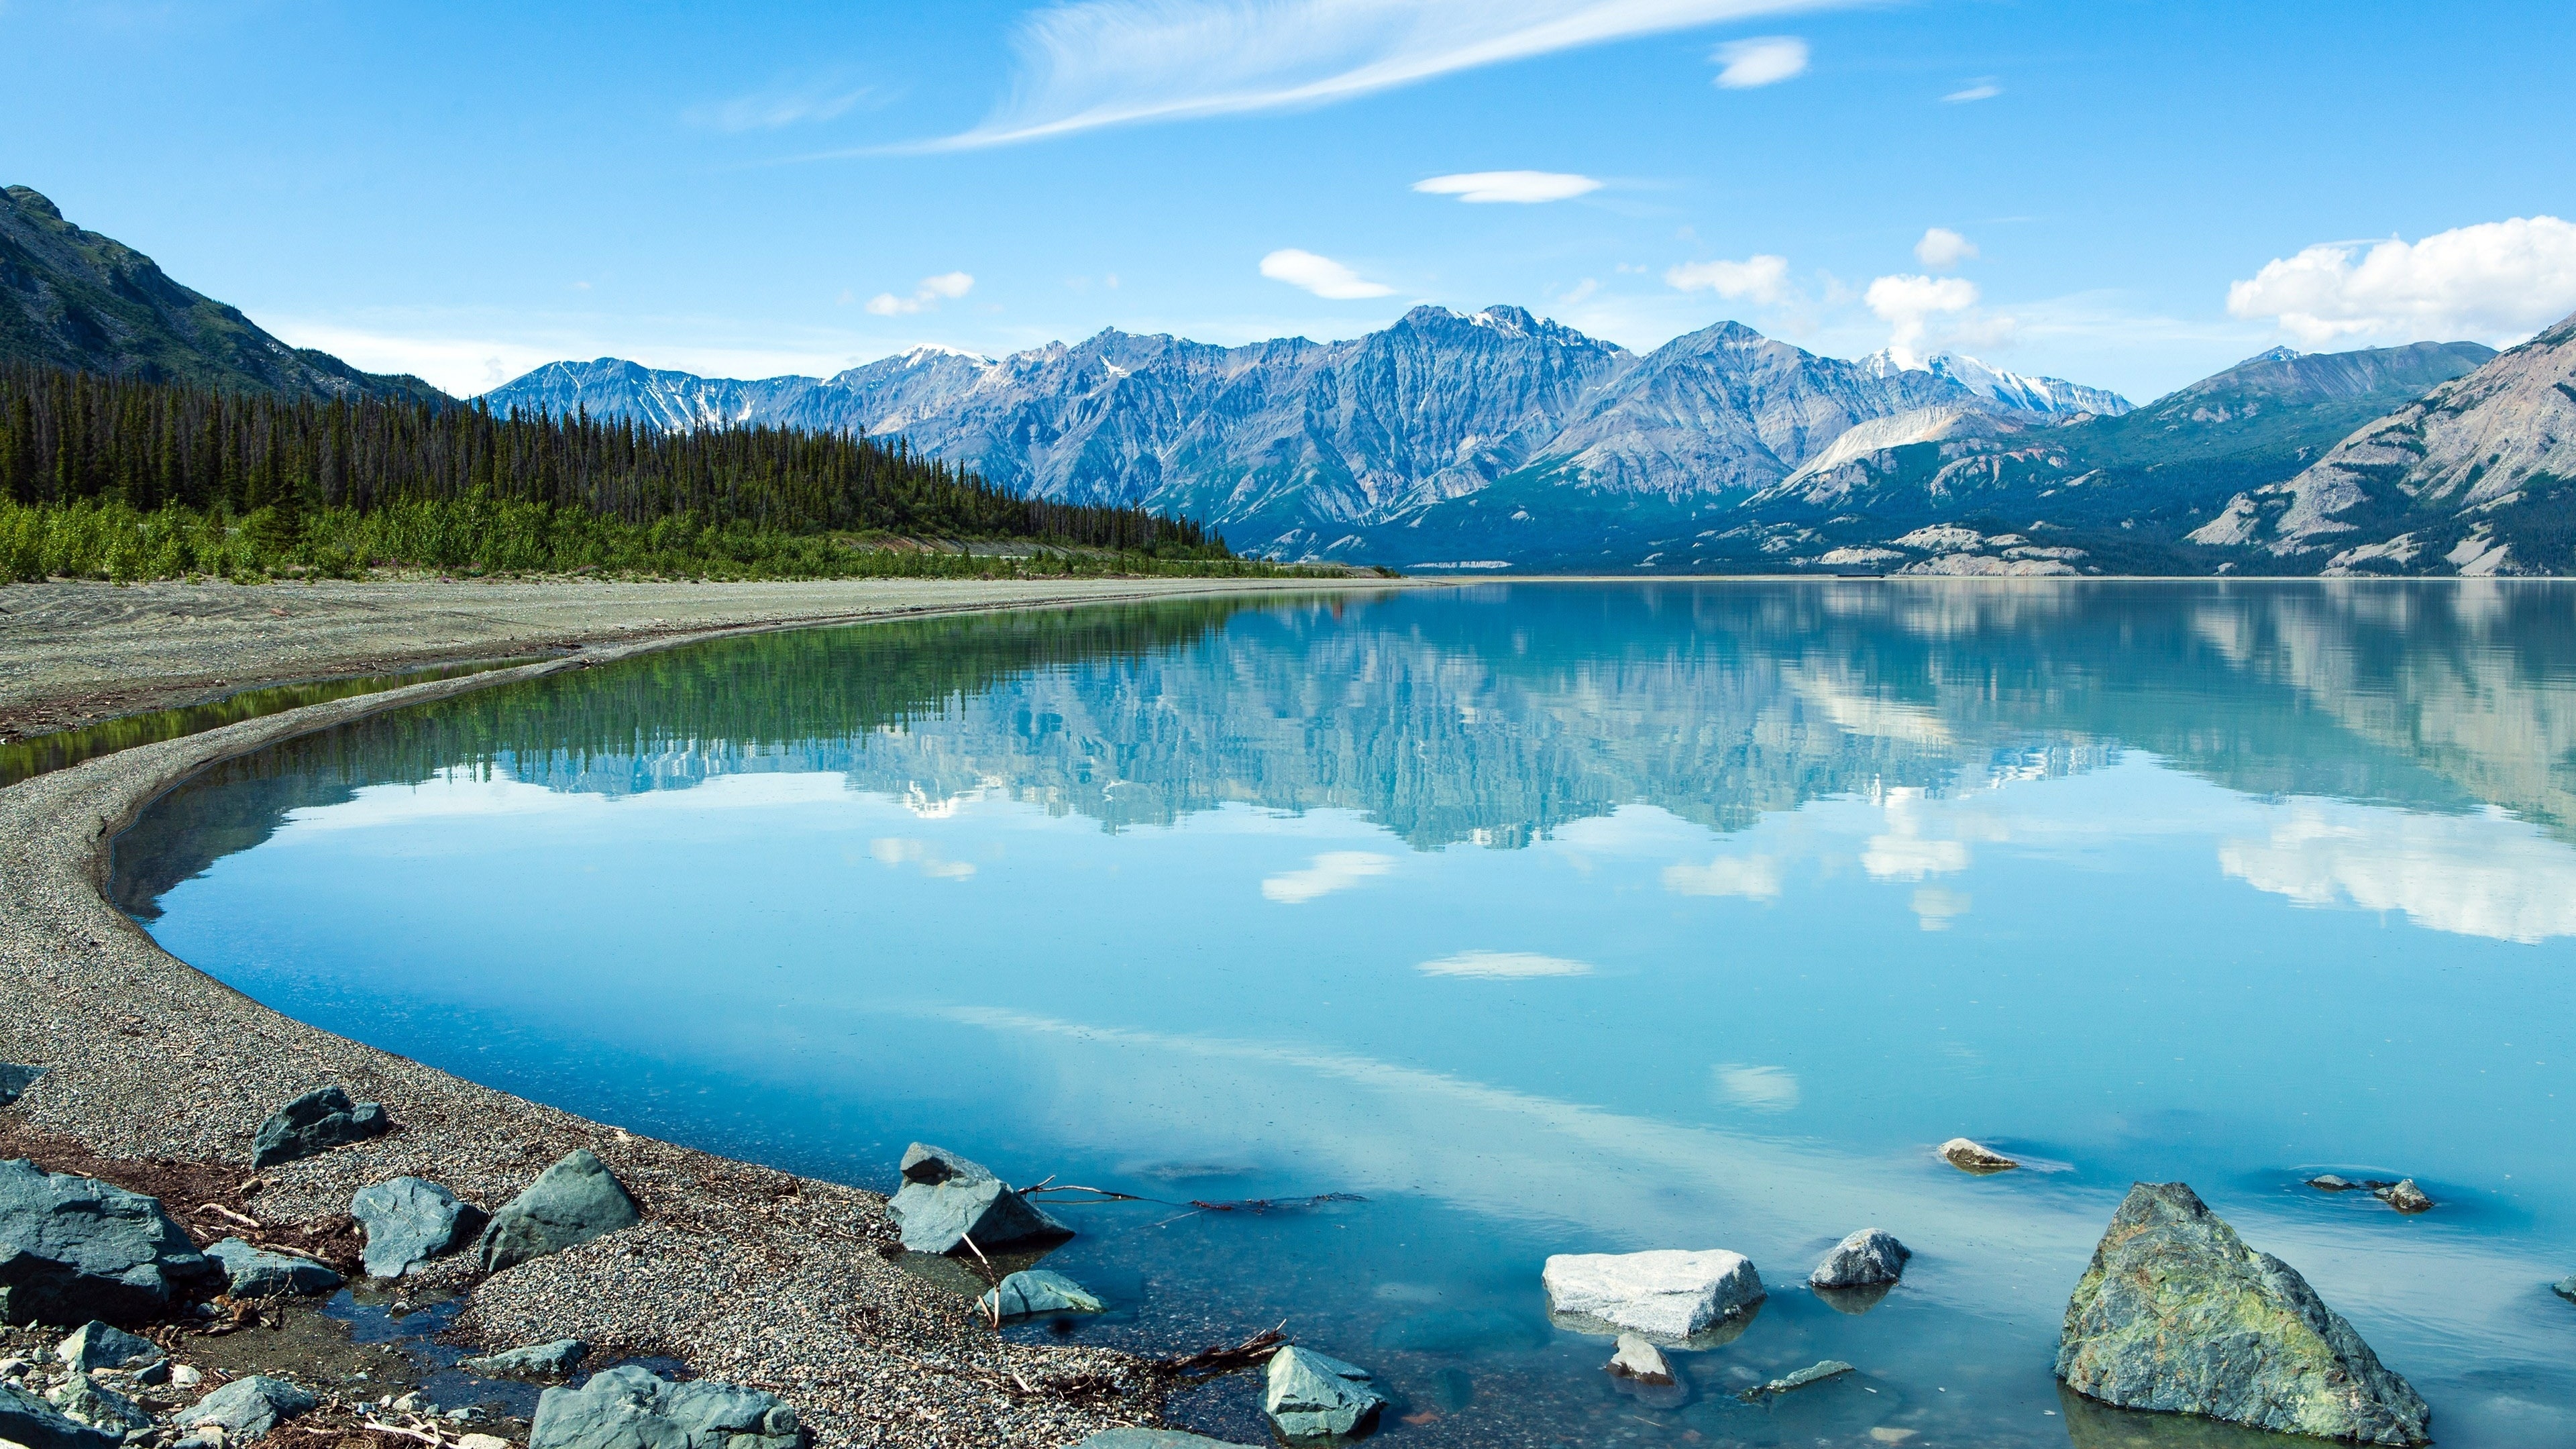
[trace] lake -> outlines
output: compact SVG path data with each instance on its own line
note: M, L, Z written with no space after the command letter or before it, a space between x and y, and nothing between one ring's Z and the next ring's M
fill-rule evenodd
M1046 1260L1110 1299L1101 1319L1013 1328L1171 1353L1271 1327L1374 1370L1396 1401L1380 1433L1392 1445L2285 1443L2088 1406L2049 1374L2065 1298L2130 1181L2185 1179L2255 1246L2288 1260L2433 1404L2436 1440L2455 1449L2576 1443L2576 1309L2547 1286L2575 1269L2576 586L2550 583L1952 583L1889 581L1505 584L1297 599L1239 597L811 630L700 645L385 714L220 767L161 800L118 842L114 891L171 952L285 1013L477 1080L635 1130L815 1175L889 1189L907 1141L951 1146L1022 1184L1050 1176L1152 1200L1058 1209L1082 1235ZM1538 1276L1547 1254L1665 1247L1747 1252L1773 1293L1740 1338L1681 1356L1685 1401L1626 1393L1601 1372L1610 1344L1549 1323ZM1892 1230L1916 1252L1902 1284L1867 1313L1842 1312L1802 1286L1827 1247L1864 1225ZM1263 1437L1250 1376L1176 1399L1175 1418L1247 1443ZM2419 1217L2301 1185L2315 1173L2415 1178L2439 1205ZM1859 1373L1756 1406L1736 1391L1829 1356ZM2021 1157L2025 1170L1971 1178L1932 1153L1961 1134Z

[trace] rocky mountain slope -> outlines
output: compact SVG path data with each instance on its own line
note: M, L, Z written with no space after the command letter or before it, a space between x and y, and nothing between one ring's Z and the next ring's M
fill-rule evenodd
M2563 572L2576 562L2576 316L2571 316L2485 365L2362 427L2290 480L2234 495L2222 515L2189 535L2194 543L2213 548L2253 546L2278 559L2323 558L2326 571L2499 573L2528 567Z
M2133 404L2115 392L2052 378L2033 376L1996 368L1962 354L1944 351L1924 358L1923 369L1957 383L1991 403L2008 410L2067 417L2087 413L2099 416L2118 416L2131 410ZM1879 376L1907 369L1890 351L1882 350L1861 360L1861 365Z
M368 374L324 352L289 347L234 309L171 280L151 259L115 240L68 223L50 200L30 188L15 185L0 192L0 360L269 393L398 396L444 401L447 396L417 377Z

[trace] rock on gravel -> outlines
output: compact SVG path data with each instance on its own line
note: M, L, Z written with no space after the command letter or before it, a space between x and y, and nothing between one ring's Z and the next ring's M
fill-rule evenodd
M2201 1415L2273 1431L2384 1445L2426 1444L2429 1409L2404 1378L2385 1368L2347 1321L2327 1307L2295 1270L2275 1257L2253 1251L2183 1183L2138 1183L2117 1209L2067 1307L2055 1372L2070 1388L2121 1407Z
M317 1407L316 1396L289 1382L261 1374L237 1379L213 1391L180 1416L179 1422L185 1427L220 1427L228 1443L260 1438L286 1420Z
M75 1372L85 1373L95 1369L122 1368L161 1361L166 1357L164 1350L151 1341L94 1319L64 1339L55 1349L57 1357Z
M103 1430L75 1421L44 1401L13 1384L0 1383L0 1441L33 1449L116 1449L122 1442L122 1433Z
M48 1400L65 1416L95 1428L121 1435L153 1426L153 1418L129 1397L99 1386L85 1374L72 1376L49 1392Z
M1767 1295L1753 1264L1744 1255L1724 1250L1654 1250L1624 1254L1551 1255L1545 1262L1542 1277L1552 1313L1574 1315L1670 1339L1687 1339L1722 1320L1743 1313Z
M1062 1274L1045 1270L1025 1270L1008 1274L996 1288L979 1299L979 1305L987 1314L1007 1318L1056 1313L1098 1313L1104 1311L1104 1303L1074 1280Z
M288 1102L264 1122L255 1137L252 1166L262 1167L313 1156L390 1130L391 1120L383 1108L374 1102L353 1103L344 1089L335 1085L312 1090Z
M1848 1235L1812 1270L1808 1283L1817 1288L1849 1288L1898 1282L1912 1254L1897 1238L1881 1229L1867 1228Z
M900 1229L903 1245L911 1251L938 1254L958 1251L969 1236L981 1251L1061 1243L1076 1234L1013 1190L986 1167L947 1150L916 1142L910 1145L899 1167L903 1181L887 1210Z
M1940 1146L1938 1153L1943 1159L1962 1171L1977 1175L1984 1175L2016 1169L2022 1165L2018 1161L1962 1136L1951 1139Z
M222 1271L202 1254L156 1199L85 1177L47 1173L25 1159L0 1161L0 1322L76 1323L95 1318L132 1321L154 1316L194 1294L213 1291L222 1281Z
M445 1186L417 1177L400 1176L362 1188L352 1197L350 1211L366 1230L366 1245L362 1255L364 1270L373 1277L392 1278L418 1271L435 1258L464 1247L485 1227L489 1216L478 1206L461 1200Z
M330 1291L343 1283L342 1275L324 1264L305 1257L266 1250L236 1237L217 1242L205 1250L207 1255L221 1263L229 1279L231 1296L236 1298L309 1295Z
M551 1388L543 1393L531 1429L529 1449L798 1449L802 1429L795 1409L770 1393L707 1380L673 1384L636 1365L626 1365L594 1375L581 1389Z
M0 1106L12 1105L43 1072L42 1068L4 1063L0 1063Z
M578 1339L562 1339L546 1343L524 1346L494 1354L460 1360L455 1367L470 1373L489 1378L544 1379L569 1377L588 1353L589 1345Z
M1372 1388L1372 1377L1364 1368L1292 1345L1279 1349L1267 1363L1264 1408L1280 1435L1291 1441L1339 1438L1354 1435L1373 1422L1387 1400Z
M552 1165L492 1217L480 1240L480 1256L486 1273L496 1273L520 1263L584 1243L637 1224L641 1217L635 1202L605 1165L588 1149L576 1149Z

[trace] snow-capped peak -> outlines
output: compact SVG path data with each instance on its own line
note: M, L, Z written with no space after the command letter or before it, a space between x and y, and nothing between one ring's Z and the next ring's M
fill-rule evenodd
M2132 410L2135 405L2117 393L2055 378L2023 374L1990 366L1973 357L1949 351L1937 352L1917 362L1884 348L1859 360L1858 365L1872 377L1889 377L1905 371L1925 371L1945 379L1990 402L2010 410L2046 416L2064 416L2080 413L2117 416Z

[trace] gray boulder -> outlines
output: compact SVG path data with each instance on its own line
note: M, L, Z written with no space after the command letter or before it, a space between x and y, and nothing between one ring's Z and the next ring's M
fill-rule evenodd
M2249 1247L2183 1183L2139 1183L2117 1209L2067 1307L2055 1371L2069 1388L2120 1407L2201 1415L2273 1431L2384 1445L2427 1444L2429 1409L2404 1378L2385 1368L2348 1322L2328 1308L2291 1266Z
M56 1356L77 1374L99 1369L117 1369L158 1362L166 1357L164 1350L152 1341L94 1319L57 1344Z
M1622 1254L1561 1254L1548 1257L1541 1276L1551 1315L1581 1332L1602 1324L1613 1334L1621 1327L1668 1340L1687 1340L1726 1320L1747 1315L1767 1294L1756 1270L1746 1256L1726 1250L1655 1250Z
M48 1393L48 1400L65 1416L84 1424L122 1436L133 1431L152 1428L153 1418L129 1397L99 1386L84 1374L71 1376Z
M1004 1318L1056 1313L1098 1313L1105 1310L1102 1301L1068 1276L1045 1270L1026 1270L1008 1274L995 1289L978 1300L984 1312Z
M1048 1246L1073 1238L1075 1232L1031 1203L982 1165L940 1148L914 1142L901 1161L903 1184L889 1202L888 1213L900 1230L903 1246L915 1252L941 1254L959 1251L970 1236L976 1248L988 1253L997 1249Z
M2576 1275L2571 1275L2552 1284L2552 1291L2571 1302L2576 1302Z
M228 1238L206 1248L207 1255L221 1263L229 1279L229 1293L236 1298L308 1295L330 1291L343 1283L341 1274L314 1259L266 1250L238 1238Z
M545 1343L525 1346L490 1355L460 1360L456 1367L470 1373L489 1378L544 1379L569 1377L588 1353L588 1345L579 1339L564 1339Z
M292 1383L260 1374L234 1380L211 1392L178 1418L184 1427L214 1426L222 1429L228 1443L260 1438L288 1419L317 1407L317 1397Z
M2436 1204L2409 1178L2373 1189L2373 1195L2399 1212L2413 1214L2431 1210Z
M219 1288L223 1276L153 1198L81 1176L46 1173L25 1159L0 1161L0 1322L70 1324L95 1319L132 1321L156 1316L175 1304Z
M795 1409L770 1393L707 1380L673 1384L636 1365L627 1365L600 1372L580 1388L549 1388L541 1397L531 1429L528 1449L797 1449L802 1431Z
M252 1165L262 1167L312 1156L346 1144L384 1133L393 1125L384 1109L376 1103L353 1103L344 1089L335 1085L313 1090L288 1102L264 1122L255 1139Z
M1896 1283L1912 1253L1898 1239L1882 1230L1871 1228L1854 1232L1841 1241L1812 1271L1808 1282L1816 1288L1849 1288Z
M1122 1427L1099 1431L1077 1444L1073 1449L1242 1449L1229 1441L1220 1441L1181 1431L1144 1428Z
M13 1105L29 1086L45 1071L41 1068L4 1063L0 1063L0 1106Z
M581 1244L634 1225L641 1219L636 1203L609 1171L589 1149L576 1149L547 1168L535 1181L490 1218L477 1248L486 1272L498 1272L522 1262Z
M0 1382L0 1441L30 1449L116 1449L122 1442L122 1432L104 1430L76 1421L38 1397L13 1384Z
M1374 1390L1372 1376L1364 1369L1294 1345L1280 1348L1267 1363L1264 1409L1281 1436L1292 1441L1340 1438L1358 1433L1374 1421L1386 1400Z
M362 1188L352 1197L350 1213L364 1226L367 1242L361 1258L366 1272L376 1278L396 1278L425 1267L430 1260L464 1247L485 1227L489 1216L477 1205L462 1201L447 1188L418 1177L400 1176Z

